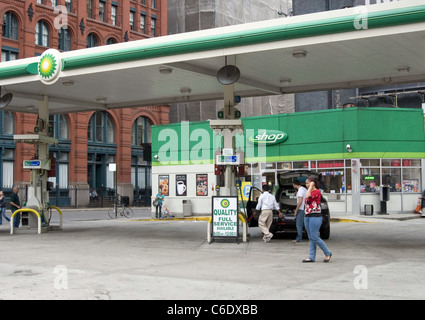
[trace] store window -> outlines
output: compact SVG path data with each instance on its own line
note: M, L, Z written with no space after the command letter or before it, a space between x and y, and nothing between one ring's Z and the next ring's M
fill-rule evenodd
M422 183L421 178L421 161L418 159L402 159L402 192L415 192L420 193L422 189L421 187Z

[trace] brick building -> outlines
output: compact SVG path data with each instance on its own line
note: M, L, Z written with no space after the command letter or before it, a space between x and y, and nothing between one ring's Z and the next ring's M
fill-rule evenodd
M98 112L73 113L60 115L51 115L50 120L54 129L52 134L59 139L59 143L50 147L51 154L56 158L55 176L48 179L54 183L54 189L51 194L51 202L64 206L71 205L86 205L89 201L89 190L96 190L99 194L117 188L119 194L138 199L145 194L150 200L151 176L150 163L143 158L143 144L150 143L150 125L168 123L168 106L154 106ZM2 29L0 44L2 51L1 61L5 61L37 56L49 48L66 51L116 43L144 39L167 34L167 0L161 0L22 0L0 0L0 10ZM21 169L23 160L32 158L36 152L35 146L13 142L13 134L33 133L37 115L0 111L0 187L7 191L14 185L28 185L30 177L29 171ZM109 163L117 163L117 184L115 185L113 173L108 170Z

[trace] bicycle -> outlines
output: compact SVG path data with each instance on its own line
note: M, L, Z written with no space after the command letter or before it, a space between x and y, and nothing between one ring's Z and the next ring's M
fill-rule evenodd
M119 205L114 203L113 207L108 210L108 214L111 219L115 219L119 217L117 216L122 216L126 218L130 218L134 216L134 211L129 207L125 206L125 205L121 200Z

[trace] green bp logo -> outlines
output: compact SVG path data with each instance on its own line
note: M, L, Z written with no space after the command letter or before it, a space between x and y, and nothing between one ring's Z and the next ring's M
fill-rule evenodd
M221 202L221 206L224 208L225 208L229 207L230 203L231 202L227 199L223 199Z
M60 53L59 51L53 49L49 49L43 53L38 64L38 73L42 82L46 84L53 84L57 79L61 68L61 64Z

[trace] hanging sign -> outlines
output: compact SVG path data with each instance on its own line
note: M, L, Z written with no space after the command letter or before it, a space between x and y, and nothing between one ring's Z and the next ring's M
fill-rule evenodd
M233 196L216 196L212 198L212 238L234 238L238 241L238 201L237 197Z

